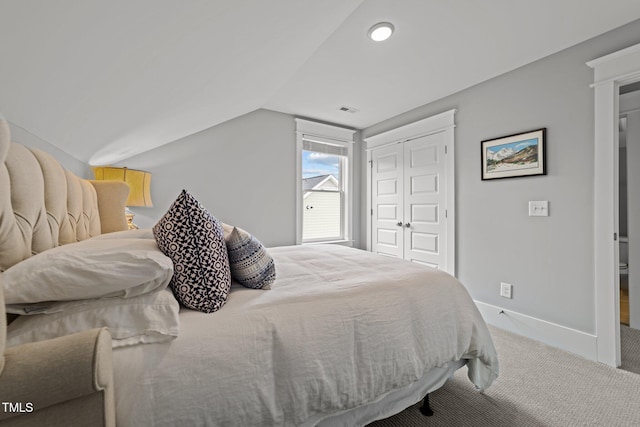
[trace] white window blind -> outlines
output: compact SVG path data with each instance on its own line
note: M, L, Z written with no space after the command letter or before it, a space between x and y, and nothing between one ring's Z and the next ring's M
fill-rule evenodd
M327 154L343 156L348 156L348 150L346 145L344 142L327 139L316 137L308 137L307 135L303 135L303 150L308 151L313 151L322 153Z

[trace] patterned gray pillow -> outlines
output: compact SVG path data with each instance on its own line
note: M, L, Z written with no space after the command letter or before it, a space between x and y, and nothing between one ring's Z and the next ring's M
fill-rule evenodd
M221 223L212 215L187 191L183 190L166 213L153 228L153 234L161 251L173 260L174 272L170 285L176 297L181 304L188 308L208 313L214 312L222 307L227 299L231 284L230 266Z
M246 287L256 289L268 289L276 278L275 265L273 260L259 240L244 230L234 226L230 233L225 233L225 238L230 264L231 273L234 280Z

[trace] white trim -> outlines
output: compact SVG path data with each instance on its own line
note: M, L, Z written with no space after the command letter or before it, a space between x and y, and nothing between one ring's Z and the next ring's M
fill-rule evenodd
M591 360L597 361L597 336L540 319L492 305L475 301L477 307L487 323L500 328L576 354Z
M366 221L365 219L366 227L366 248L367 252L372 250L372 238L371 234L372 224L372 216L373 214L371 197L372 193L372 154L370 150L366 150L366 195L365 193L366 201L365 213Z
M456 109L447 111L385 132L365 138L366 145L366 149L378 148L389 143L398 143L426 135L436 133L450 128L455 127L454 118Z
M447 204L445 214L447 221L447 255L448 271L451 275L456 276L456 250L455 246L456 238L456 215L455 206L456 208L455 197L455 126L454 123L448 131L452 134L449 139L450 143L447 144L447 169L448 173L447 180Z
M626 71L620 66L629 67L633 70L637 70L637 66L634 66L632 60L640 55L640 44L636 44L604 56L591 60L586 63L589 67L600 70L596 76L596 82L616 75L618 76L630 71ZM606 72L609 74L604 74Z
M365 138L366 150L367 183L366 194L366 249L371 252L372 244L371 230L372 226L371 220L372 204L371 171L372 159L371 150L397 143L401 143L424 136L442 132L451 132L446 144L447 154L446 160L447 164L447 202L445 207L447 222L447 266L445 270L452 275L456 275L455 242L455 217L455 119L456 110L452 109L436 115L375 135Z
M429 136L444 132L450 129L455 128L455 126L446 126L448 127L439 128L425 133L421 133L413 136L409 138L398 140L394 140L391 142L383 143L379 143L379 145L374 144L364 150L367 152L392 145L411 141L425 136Z
M306 245L330 244L333 244L352 247L353 246L355 242L351 240L320 240L318 241L312 241L304 242L302 245L308 246Z
M633 72L619 76L619 78L611 78L594 83L589 86L590 88L594 88L598 86L603 85L614 82L618 82L620 87L621 86L627 83L631 83L640 80L640 72Z
M303 216L302 205L304 199L302 181L302 160L303 144L302 140L304 135L300 133L296 133L296 206L296 244L298 245L302 244Z
M619 256L618 247L613 236L618 234L618 154L619 86L640 79L640 43L633 46L588 62L588 66L594 69L594 106L595 112L594 135L594 214L594 256L595 306L597 349L597 360L612 366L620 366L621 362L619 315Z

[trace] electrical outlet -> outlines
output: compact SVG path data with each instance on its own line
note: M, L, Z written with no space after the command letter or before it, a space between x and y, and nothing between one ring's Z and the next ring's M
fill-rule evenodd
M549 216L549 201L529 201L529 216Z
M508 283L502 282L500 284L500 296L506 298L511 299L512 297L512 291L513 285Z

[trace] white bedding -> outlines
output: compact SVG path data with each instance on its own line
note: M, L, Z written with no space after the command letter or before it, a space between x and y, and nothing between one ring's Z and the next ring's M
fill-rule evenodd
M249 426L276 425L313 425L329 415L375 401L386 394L414 383L432 368L453 360L468 359L469 377L480 389L488 387L497 376L498 361L489 332L467 291L456 279L444 273L408 262L379 256L364 251L332 245L269 248L275 261L277 278L270 290L253 290L234 285L227 302L221 310L209 314L183 309L180 314L181 333L174 341L162 344L149 344L113 350L118 426L230 425Z

